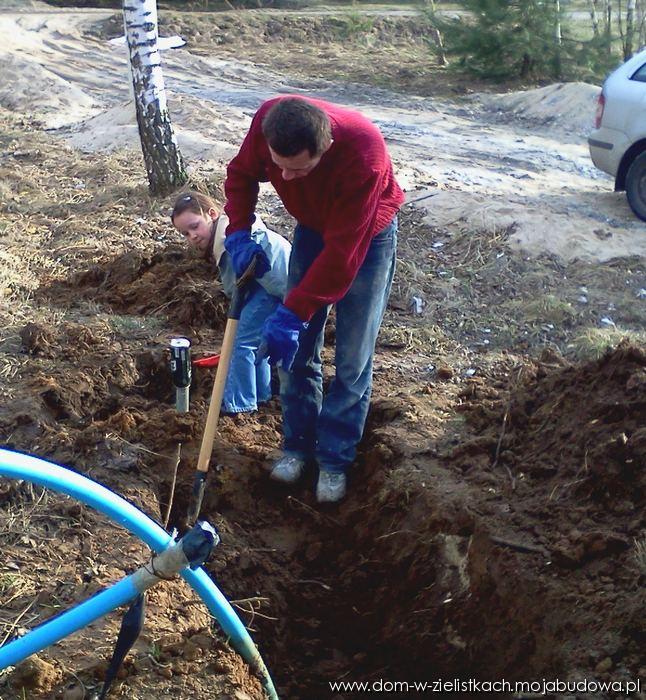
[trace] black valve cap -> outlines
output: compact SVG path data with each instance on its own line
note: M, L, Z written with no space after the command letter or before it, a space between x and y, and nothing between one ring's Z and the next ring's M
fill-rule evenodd
M190 385L192 372L190 356L190 341L185 338L175 338L170 341L170 368L174 385L179 388L184 388Z

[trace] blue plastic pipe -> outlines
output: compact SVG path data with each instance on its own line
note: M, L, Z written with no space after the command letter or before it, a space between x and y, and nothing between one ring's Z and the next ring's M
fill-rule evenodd
M0 448L0 476L26 480L72 497L101 512L114 522L128 530L158 553L166 549L172 538L165 530L143 512L104 486L78 473L42 459ZM194 570L188 568L182 571L181 575L200 597L216 619L238 653L244 658L261 680L270 700L279 700L273 682L266 666L246 629L225 597L202 568ZM0 670L8 665L13 665L19 661L5 663L0 655ZM127 601L117 602L115 598L113 607L105 609L106 613ZM94 602L96 596L76 607L81 608ZM76 630L70 625L60 639ZM118 596L125 595L127 589L121 590L116 585ZM21 639L26 640L38 631L37 628ZM5 646L8 648L22 640L16 640ZM61 630L54 625L54 632L57 636ZM47 626L58 622L56 617ZM26 653L20 660L30 655ZM0 653L5 647L0 647Z
M129 576L57 617L32 630L28 634L0 647L0 669L19 663L31 655L40 651L84 627L104 615L136 598L139 592L132 582L132 578Z

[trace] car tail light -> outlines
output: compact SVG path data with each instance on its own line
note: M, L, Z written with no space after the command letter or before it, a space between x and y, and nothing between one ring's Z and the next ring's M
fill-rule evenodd
M602 91L597 98L597 105L595 117L595 129L600 129L605 106L605 96Z

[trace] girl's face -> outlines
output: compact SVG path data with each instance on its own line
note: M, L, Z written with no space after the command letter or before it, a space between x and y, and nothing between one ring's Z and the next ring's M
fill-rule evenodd
M176 216L173 223L175 227L186 239L189 244L204 253L210 243L212 223L218 216L218 212L211 207L206 214L200 214L187 210Z

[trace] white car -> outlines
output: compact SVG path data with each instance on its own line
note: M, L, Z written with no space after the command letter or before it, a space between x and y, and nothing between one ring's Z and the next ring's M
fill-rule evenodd
M587 139L592 160L597 168L615 177L615 191L625 191L631 208L639 218L646 220L646 49L631 58L606 79L598 99L595 128Z

